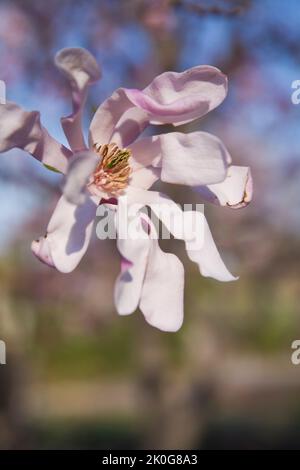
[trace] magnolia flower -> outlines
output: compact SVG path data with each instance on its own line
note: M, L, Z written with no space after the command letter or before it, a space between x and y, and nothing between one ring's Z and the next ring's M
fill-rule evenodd
M235 208L245 206L252 198L252 182L249 167L232 166L228 151L217 137L205 132L182 133L176 132L138 138L149 124L159 125L168 123L177 126L199 118L219 105L227 95L227 79L217 68L209 66L197 66L181 73L167 72L158 76L143 90L120 88L101 104L91 121L87 146L81 124L88 87L101 77L100 70L93 56L86 50L79 48L61 50L56 56L55 63L71 84L73 113L61 121L70 149L56 142L41 124L38 112L27 112L11 102L0 106L0 153L16 147L25 150L48 167L67 175L64 190L51 218L45 235L32 243L32 251L40 260L66 274L74 270L87 250L92 234L97 208L103 204L118 213L121 200L135 209L129 216L135 223L142 236L135 240L118 237L117 244L121 257L121 272L116 282L115 291L116 308L121 315L131 314L139 307L149 324L166 331L177 331L182 325L183 309L184 269L176 255L161 251L155 235L156 227L142 209L146 205L158 215L175 237L183 239L190 259L198 264L201 275L223 281L236 280L226 268L216 247L204 215L199 212L193 214L202 225L203 235L201 243L192 231L190 213L184 213L169 197L148 189L159 179L164 182L191 186L196 189L204 200ZM175 221L184 220L185 231L176 230L170 222L170 213ZM164 211L157 210L163 204Z

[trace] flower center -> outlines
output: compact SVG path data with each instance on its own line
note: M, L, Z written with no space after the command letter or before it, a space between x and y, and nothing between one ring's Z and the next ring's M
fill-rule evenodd
M94 144L94 149L99 156L100 160L91 178L89 185L94 185L101 190L115 195L119 193L128 186L131 170L129 163L131 152L129 149L121 149L114 143L101 145L99 144Z

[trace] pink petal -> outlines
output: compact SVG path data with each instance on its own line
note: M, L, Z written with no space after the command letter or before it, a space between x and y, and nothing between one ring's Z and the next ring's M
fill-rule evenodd
M180 125L198 118L204 115L219 105L225 99L227 92L227 78L221 71L214 67L208 66L197 66L181 73L169 72L164 73L155 78L151 84L142 91L134 89L125 89L127 96L132 102L136 106L147 112L149 117L149 121L153 124L173 123L175 125Z
M142 237L137 239L122 239L118 238L117 243L118 249L122 257L122 267L121 272L116 281L114 296L117 310L120 315L127 315L133 313L138 306L140 299L141 293L146 267L150 246L150 239L148 238ZM139 213L136 217L138 222L140 219ZM142 225L140 225L140 230L143 231Z
M118 239L118 247L122 257L122 269L115 286L115 301L119 315L126 315L135 311L139 304L147 322L153 326L164 331L176 331L181 327L183 320L183 304L184 272L183 265L175 255L163 252L159 247L157 239L151 237L149 232L147 237L143 223L140 227L142 237L134 239ZM156 229L146 215L137 213L135 220L145 222L151 228L151 232Z
M228 173L226 179L220 183L197 188L196 190L200 193L202 197L210 202L235 209L246 207L251 202L253 195L253 185L251 171L249 167L235 166L229 166Z
M65 197L70 203L75 204L81 204L84 202L87 195L86 187L90 177L94 171L96 167L99 162L99 157L95 152L89 151L77 152L70 161L66 178L63 192ZM100 198L103 195L99 194Z
M213 239L208 225L204 215L198 211L187 211L183 212L181 208L165 195L152 191L147 191L140 189L129 187L127 190L128 203L136 203L148 205L155 214L163 223L170 233L176 238L184 240L187 252L190 259L198 264L201 274L206 277L211 277L224 282L237 280L227 269L221 258ZM197 227L199 232L194 233Z
M147 167L145 168L141 168L135 171L131 174L130 181L130 186L131 186L144 189L149 189L156 181L160 179L161 170L159 168Z
M94 57L86 50L82 48L64 48L56 54L55 61L56 66L65 74L71 86L72 92L72 97L73 111L71 115L62 119L61 123L71 148L74 151L85 149L86 147L82 131L82 119L83 109L86 99L88 87L101 78L101 71Z
M227 172L227 162L230 157L222 142L216 137L205 132L197 132L186 134L175 132L157 136L147 137L138 141L131 146L133 171L141 167L152 165L156 167L161 167L161 180L165 182L193 186L216 183L224 180Z
M29 153L44 164L54 168L60 172L65 173L68 165L68 158L73 155L69 150L49 135L45 128L41 124L40 119L40 115L37 111L28 112L13 103L7 103L5 104L0 104L0 152L4 152L14 148L19 148Z
M213 238L205 216L201 212L197 212L196 215L201 221L203 228L203 238L200 242L196 239L186 241L186 248L188 256L193 262L197 263L201 274L205 277L210 277L222 282L230 282L238 279L229 272L224 263L220 255ZM193 219L195 212L194 213L192 219Z
M70 204L62 195L55 209L48 226L46 236L41 238L37 241L33 242L32 247L33 253L41 260L47 264L54 267L61 272L68 273L74 270L79 263L86 251L88 247L92 233L93 225L99 200L90 197L80 206Z
M50 249L50 246L46 236L33 241L31 245L31 249L35 256L42 262L47 265L51 267L55 267L52 257Z
M134 142L144 130L148 126L149 122L147 113L141 109L135 107L131 107L121 116L115 127L110 139L111 141L116 143L119 147L123 148L128 146Z
M130 160L133 171L141 169L145 167L162 167L161 142L161 135L155 135L143 138L142 138L133 143L130 147L132 154L131 160Z
M174 332L178 331L182 326L184 315L184 269L180 260L173 254L163 252L158 244L158 240L154 238L151 242L143 285L141 295L140 308L147 322L151 325L163 331ZM155 229L151 223L151 230Z
M106 144L110 142L115 129L119 121L125 112L134 107L132 104L127 98L122 88L117 90L99 106L91 122L90 129L89 140L90 148L95 144Z

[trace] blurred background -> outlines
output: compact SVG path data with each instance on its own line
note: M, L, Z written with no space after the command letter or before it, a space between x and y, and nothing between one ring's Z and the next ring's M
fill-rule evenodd
M63 275L39 263L31 254L30 241L43 233L60 193L61 178L20 151L13 151L1 156L0 179L0 337L7 345L7 365L0 366L0 448L5 449L295 449L300 449L300 367L291 364L291 343L300 337L300 215L300 107L291 103L292 82L300 78L300 6L298 1L262 0L104 0L76 1L0 0L0 78L7 84L7 98L30 110L40 109L44 126L61 142L66 143L58 119L70 111L70 96L67 83L53 65L53 55L62 47L79 46L88 48L102 65L103 80L92 87L86 110L86 126L96 107L119 86L144 87L158 74L166 70L180 71L199 64L210 64L220 68L229 76L229 96L222 105L202 120L185 127L186 131L201 129L216 134L224 141L236 163L251 166L256 186L253 203L243 210L206 206L206 214L218 246L231 271L241 277L236 283L223 284L201 277L196 266L187 260L181 242L170 241L167 248L180 256L186 267L185 322L178 334L167 334L150 328L139 311L128 317L118 317L113 304L113 285L119 270L119 257L113 241L94 241L75 273ZM192 191L170 186L162 188L177 201L200 202Z

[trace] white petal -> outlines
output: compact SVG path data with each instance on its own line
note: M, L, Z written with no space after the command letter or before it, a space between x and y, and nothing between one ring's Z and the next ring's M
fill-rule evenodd
M116 281L114 294L117 310L120 315L127 315L133 313L138 306L140 299L145 273L151 242L149 237L142 236L136 239L118 239L117 243L118 249L122 257L121 266L121 272ZM141 225L140 214L135 217L135 224L145 233Z
M135 107L133 107L124 112L124 113L116 124L111 137L111 141L116 143L119 147L124 148L132 144L139 136L149 124L147 113L140 109Z
M221 258L213 239L204 215L199 211L182 211L181 208L165 195L152 191L145 191L140 189L129 187L127 191L128 202L138 202L149 206L154 213L163 223L168 230L176 238L184 240L186 245L187 253L190 259L198 264L201 274L206 277L211 277L224 282L237 280L227 269Z
M70 84L72 92L72 97L73 111L71 115L66 117L61 120L64 131L73 152L85 149L86 147L82 131L82 119L83 109L86 99L89 86L101 78L101 71L95 59L90 52L82 48L64 48L56 54L55 61L56 66L65 74Z
M147 168L140 168L139 170L135 171L131 174L130 181L130 185L134 187L146 189L149 189L156 181L160 179L161 170L158 168L149 167Z
M147 322L151 325L163 331L174 332L178 331L182 325L184 316L184 269L180 260L174 254L162 252L157 239L151 239L151 243L143 286L141 295L140 308Z
M91 148L95 144L106 144L110 142L116 127L119 121L126 111L133 107L132 103L127 98L122 88L117 90L99 106L91 122L89 136L89 144Z
M132 154L132 163L134 170L144 166L148 166L161 167L161 180L170 183L187 185L191 186L204 185L221 182L225 179L227 170L227 162L230 157L224 145L217 137L205 132L197 132L186 134L174 132L157 136L147 137L138 141L131 146Z
M228 173L226 179L221 183L195 188L201 194L202 198L210 202L235 209L241 208L246 206L251 202L253 195L253 185L250 167L234 166L229 166Z
M19 148L29 153L45 165L53 168L63 173L67 171L68 159L73 155L68 149L51 137L45 128L41 125L39 112L34 111L30 112L26 111L14 103L8 103L4 104L0 104L0 152L4 152L14 148Z
M99 156L94 152L88 151L76 153L70 161L64 187L64 196L70 203L75 204L81 204L86 200L87 194L86 187L90 177L93 173L96 167L99 162Z
M68 273L74 270L81 260L87 249L90 241L91 236L98 203L100 201L90 197L85 200L84 204L78 206L71 204L62 196L59 201L50 220L47 230L46 237L42 237L38 240L33 242L32 249L34 253L39 259L52 266L64 273Z
M124 89L127 95L133 104L147 112L151 123L155 124L172 123L176 126L189 122L202 116L216 107L223 101L227 93L227 78L221 71L214 67L205 65L193 67L181 73L173 72L166 72L156 77L149 86L142 91L134 89Z
M205 216L200 212L194 213L193 213L194 217L196 213L197 218L201 220L203 235L203 239L201 240L202 237L197 238L186 241L186 248L189 258L193 261L198 264L201 274L205 277L210 277L222 282L227 282L239 279L231 274L226 267L219 253L213 238ZM188 212L185 212L186 217L185 220L187 220Z
M126 315L134 312L139 305L141 310L149 324L164 331L176 331L181 327L183 320L183 307L184 273L183 265L175 255L163 252L159 246L154 227L147 215L139 213L131 219L139 228L140 236L135 239L118 239L118 247L122 257L122 269L115 286L115 301L119 315ZM141 220L146 224L150 231L146 230Z

